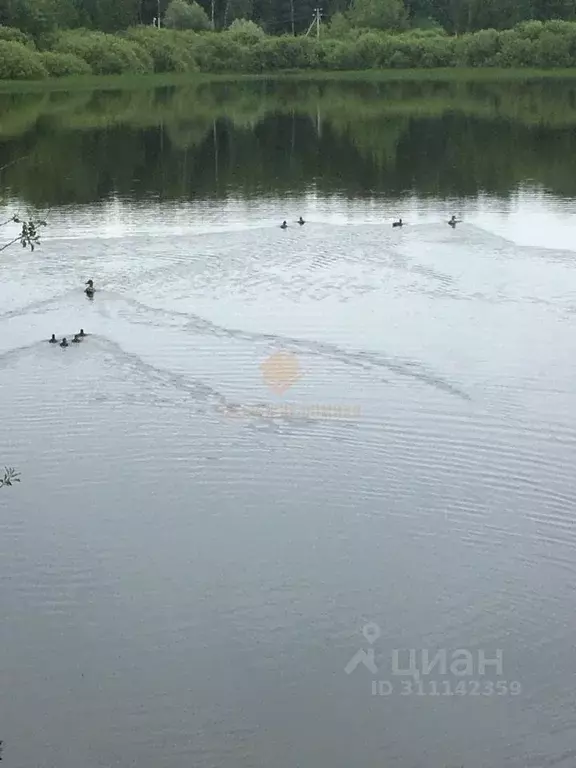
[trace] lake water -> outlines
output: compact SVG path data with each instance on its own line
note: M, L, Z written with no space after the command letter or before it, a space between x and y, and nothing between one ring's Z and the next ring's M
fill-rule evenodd
M575 663L576 485L576 83L538 82L247 83L123 91L0 95L0 177L5 216L39 210L48 220L39 250L6 249L0 258L0 461L21 471L21 484L0 490L0 731L6 768L182 768L383 768L515 768L576 765ZM65 350L45 343L51 334L70 336L82 327L90 336ZM405 676L411 648L420 676ZM92 301L82 293L89 277L98 289ZM445 224L452 212L463 220L454 230ZM398 215L408 223L402 230L390 226ZM441 660L427 671L426 655Z

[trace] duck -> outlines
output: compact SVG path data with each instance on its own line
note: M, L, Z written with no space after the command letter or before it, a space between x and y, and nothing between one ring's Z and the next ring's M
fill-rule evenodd
M288 226L286 220L284 220L282 224L280 226L281 229L286 229Z
M73 339L72 342L75 343L81 343L82 339L80 338L79 334L75 334Z
M52 334L52 336L49 340L49 343L54 344L58 343L58 341L55 336L55 334Z
M301 226L305 224L305 222L302 217L303 216L300 216L298 221L296 222Z
M392 225L395 229L395 227L400 227L404 226L403 220L401 218L397 221L394 221Z
M66 347L69 346L69 345L65 336L60 343L61 348L62 347Z
M94 295L95 290L93 286L93 282L90 278L86 283L86 286L85 291L86 295L90 297Z

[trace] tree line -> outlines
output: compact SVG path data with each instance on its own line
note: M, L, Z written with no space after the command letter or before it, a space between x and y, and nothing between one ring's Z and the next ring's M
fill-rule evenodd
M556 21L528 21L506 30L487 29L455 36L436 29L414 29L400 34L374 28L353 28L344 14L336 14L323 37L282 35L270 37L253 21L235 20L227 30L215 33L137 26L115 34L80 29L60 31L41 44L12 27L0 27L0 80L34 80L71 75L101 75L203 72L237 74L268 74L293 70L342 71L384 69L425 69L454 67L543 68L576 68L576 22Z
M487 28L508 29L523 21L576 20L576 0L322 0L250 0L197 0L213 29L224 29L235 19L241 18L254 21L269 34L300 34L307 31L313 21L317 5L321 5L321 19L326 24L337 14L346 15L352 23L362 26L376 25L391 29L438 26L453 34L461 34ZM181 11L187 0L0 0L0 25L17 28L37 38L57 29L83 28L107 32L118 32L133 26L154 24L159 17L161 24L171 19L170 5L176 4L176 9Z

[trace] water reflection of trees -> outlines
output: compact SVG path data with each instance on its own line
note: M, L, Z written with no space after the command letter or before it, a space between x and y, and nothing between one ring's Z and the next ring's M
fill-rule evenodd
M129 91L83 91L0 95L0 168L0 188L38 205L91 202L115 194L141 197L152 195L167 198L219 197L229 194L286 194L315 186L320 192L350 195L417 193L426 196L476 195L483 191L506 197L527 179L565 196L575 194L576 81L528 81L515 82L280 82L198 83L190 86Z

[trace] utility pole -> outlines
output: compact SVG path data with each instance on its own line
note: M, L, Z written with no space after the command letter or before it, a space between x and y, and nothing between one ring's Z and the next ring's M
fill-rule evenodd
M316 6L314 13L314 18L312 22L305 35L307 36L316 24L316 35L318 40L320 37L320 26L322 14L322 9Z
M161 11L160 0L157 0L158 13L157 18L157 26L159 30L161 27Z

